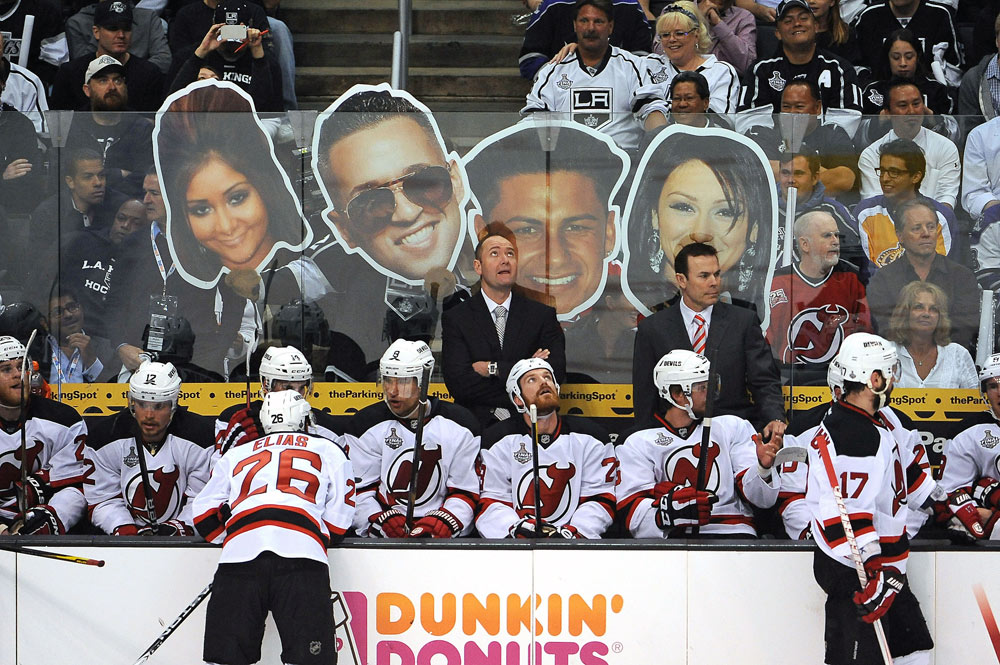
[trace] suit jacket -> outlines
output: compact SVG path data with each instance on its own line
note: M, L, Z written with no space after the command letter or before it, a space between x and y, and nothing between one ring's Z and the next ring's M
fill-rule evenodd
M514 364L519 360L530 357L538 348L547 348L551 352L548 361L555 371L557 381L564 380L566 363L564 334L556 318L556 309L528 299L516 291L513 294L504 334L504 344L501 350L494 320L480 291L476 289L469 300L445 310L442 319L442 367L445 383L455 402L473 411L481 422L491 422L490 412L494 407L514 408L505 390L506 379ZM482 377L472 369L472 363L484 360L497 362L498 371L495 377Z
M715 411L716 415L731 414L746 418L758 428L773 419L784 419L784 404L780 386L780 378L768 346L761 331L759 320L753 311L720 302L713 307L706 347L706 356L713 361L713 367L722 381ZM653 369L661 357L673 349L693 350L679 307L674 305L645 319L638 326L633 355L633 397L635 417L640 420L648 418L657 410L658 392L653 382Z

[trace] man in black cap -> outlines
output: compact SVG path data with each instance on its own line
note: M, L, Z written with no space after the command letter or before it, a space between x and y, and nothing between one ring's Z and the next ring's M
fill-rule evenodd
M99 2L85 6L66 20L66 36L69 47L70 58L77 57L93 52L97 45L93 32L95 14L97 6L102 3L122 2L132 5L133 16L131 42L129 52L148 60L166 74L171 65L171 55L164 26L157 11L137 7L129 0L99 0Z
M123 80L129 81L127 99L130 110L147 111L156 111L163 99L164 80L159 68L144 59L130 53L133 17L131 5L119 0L102 2L95 7L93 33L97 43L97 52L76 58L60 66L53 87L50 103L51 109L78 110L89 110L88 95L84 88L90 77L84 77L92 61L101 56L110 56L122 64Z

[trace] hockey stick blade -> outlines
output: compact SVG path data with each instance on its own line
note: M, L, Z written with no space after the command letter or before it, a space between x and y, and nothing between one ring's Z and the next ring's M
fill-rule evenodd
M801 463L808 464L808 452L807 448L799 446L782 447L777 453L774 460L774 467L780 467L787 463Z
M148 660L152 655L176 630L183 622L201 603L211 592L213 584L211 581L147 649L140 656L133 665L140 665Z
M16 545L0 544L0 550L12 552L13 553L52 559L66 562L99 567L106 565L104 560L93 559L29 548Z

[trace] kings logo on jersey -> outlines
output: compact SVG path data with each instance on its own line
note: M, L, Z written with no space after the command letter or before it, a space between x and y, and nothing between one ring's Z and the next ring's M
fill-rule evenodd
M573 497L573 489L570 482L577 472L575 465L570 462L559 462L551 464L539 466L540 505L543 519L554 524L570 517L577 507L578 497ZM532 470L528 469L517 482L518 505L514 507L520 512L527 511L533 512L535 503L533 476Z
M599 129L612 122L613 92L610 88L574 88L571 92L571 112L573 120L592 129Z
M16 62L20 55L21 41L23 41L19 38L14 38L11 32L7 31L0 31L0 35L3 39L3 51L2 55L10 62Z
M425 443L421 448L421 452L417 477L417 486L415 506L421 506L437 496L444 481L444 475L441 467L442 451L439 445L431 443ZM389 467L386 482L390 492L395 502L401 504L407 504L409 490L412 474L412 460L413 450L411 446L395 456Z
M666 478L675 483L693 487L697 486L698 468L698 463L701 453L701 443L699 442L691 446L683 446L672 452L664 462L664 470ZM720 446L714 442L710 442L707 453L706 466L706 477L705 490L718 494L720 486L720 473L716 462L721 452Z
M150 469L149 476L150 489L153 493L153 504L157 514L157 519L172 519L180 513L181 496L178 484L180 473L176 466L169 469L160 468ZM146 497L140 472L129 479L126 485L126 496L129 497L128 506L132 514L142 520L147 520Z
M804 309L791 319L788 330L788 343L784 353L783 361L789 363L821 364L829 362L837 353L845 336L844 328L850 316L846 308L839 304L830 303L821 307Z

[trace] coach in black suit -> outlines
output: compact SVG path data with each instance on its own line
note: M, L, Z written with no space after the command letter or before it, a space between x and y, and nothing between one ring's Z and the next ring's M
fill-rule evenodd
M490 223L485 229L476 250L474 266L480 278L480 289L468 300L445 311L442 318L442 368L446 385L455 402L472 410L484 425L504 419L513 405L505 389L506 379L514 363L524 358L535 357L546 359L555 370L557 380L564 380L566 363L564 334L556 318L556 309L527 298L514 290L517 266L516 248L512 232L500 223Z
M675 268L681 297L677 304L643 320L638 327L633 354L633 397L635 416L640 421L651 417L656 409L658 393L653 381L653 369L662 356L674 349L695 350L699 330L694 315L703 316L707 329L706 349L701 352L709 358L721 381L721 388L716 405L716 413L737 415L750 421L758 430L765 424L764 433L784 432L784 412L779 375L754 311L718 301L720 290L720 268L715 248L703 243L693 243L684 247L675 258Z

